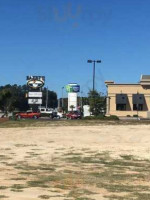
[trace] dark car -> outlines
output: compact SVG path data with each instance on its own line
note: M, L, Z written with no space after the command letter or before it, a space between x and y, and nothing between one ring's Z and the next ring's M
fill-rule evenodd
M38 112L28 111L26 112L22 112L18 113L14 116L17 116L15 117L19 119L24 118L28 118L32 119L30 118L37 119L40 117L40 113Z
M66 117L68 119L81 119L81 114L79 112L75 111L72 111L68 113L67 112Z

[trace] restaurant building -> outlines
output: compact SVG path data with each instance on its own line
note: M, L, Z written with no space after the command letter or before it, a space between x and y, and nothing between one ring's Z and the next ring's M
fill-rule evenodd
M105 81L105 83L107 87L107 103L106 116L115 115L119 117L124 116L122 117L131 116L137 116L137 115L142 118L150 118L150 75L141 75L141 78L139 83L131 84L122 84L116 83L113 81Z

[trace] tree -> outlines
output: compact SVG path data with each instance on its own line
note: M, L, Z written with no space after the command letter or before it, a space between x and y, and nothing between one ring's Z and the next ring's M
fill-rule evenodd
M92 114L98 116L96 115L103 114L105 111L105 103L106 105L105 101L105 97L101 95L103 94L99 93L95 90L94 91L90 90L92 91L89 91L88 96L90 108L90 112L92 112Z
M70 107L72 111L73 111L73 110L75 107L76 106L72 105Z
M57 94L53 91L48 90L48 105L47 106L50 108L56 108L58 104L57 101ZM47 88L44 87L42 93L43 91L43 96L42 101L43 99L42 106L44 106L46 105L46 99L47 92Z
M25 98L27 91L28 93L28 89L27 85L22 85L22 86L14 84L15 85L10 85L0 86L0 108L3 112L7 113L16 110L21 111L25 111L29 109L28 101L26 97ZM57 106L57 95L56 93L52 91L48 91L48 100L49 98L48 105L49 107L56 108ZM45 107L46 97L46 88L44 88L43 93L43 104Z
M14 85L9 85L1 86L0 89L0 109L6 113L9 112L14 111L16 109L22 111L24 111L28 109L29 108L26 97L25 96L26 91L25 86L17 86L16 84Z
M5 88L4 90L3 88L0 94L0 107L5 113L7 116L8 111L12 109L12 105L10 99L12 95L11 94L10 89Z

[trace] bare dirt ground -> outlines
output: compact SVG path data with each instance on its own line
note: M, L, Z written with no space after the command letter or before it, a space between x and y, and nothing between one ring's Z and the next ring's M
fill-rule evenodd
M5 128L0 128L0 199L17 200L34 200L43 199L66 200L96 200L113 199L122 200L139 199L150 200L150 125L102 125L98 126L57 126L45 127Z

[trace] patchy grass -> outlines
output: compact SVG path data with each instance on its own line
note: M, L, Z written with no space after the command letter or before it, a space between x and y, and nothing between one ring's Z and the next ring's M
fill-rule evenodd
M40 176L38 176L37 175L36 180L28 181L27 183L29 187L48 187L51 181L52 182L56 182L60 180L61 179L60 175L50 175L52 176L48 175L50 176L44 175Z
M38 146L36 144L15 144L16 147L29 147Z
M149 181L150 177L150 160L142 160L132 155L121 155L117 158L113 158L108 151L102 152L92 151L85 149L73 151L73 150L62 148L59 156L55 155L53 160L49 161L52 163L42 163L42 161L29 164L27 160L14 163L9 166L15 169L16 173L10 180L16 180L18 184L14 184L9 187L11 192L24 192L25 188L40 188L45 191L57 191L56 196L42 195L38 196L38 198L45 199L50 199L59 195L61 198L63 193L65 199L78 200L94 200L93 196L98 195L98 191L106 191L104 196L110 200L114 199L119 200L131 200L135 199L140 200L140 199L149 200L150 198L150 185ZM0 190L3 190L9 188L4 186L0 186Z
M137 125L142 124L149 125L150 123L150 121L148 120L132 121L132 120L127 121L115 120L110 121L110 120L74 120L65 120L67 119L59 120L46 120L40 119L36 120L30 119L21 119L23 120L18 120L14 121L12 120L1 122L0 123L0 128L13 128L20 127L38 127L61 126L87 126L104 125Z
M4 186L0 186L0 190L4 190L8 188L9 187Z
M0 160L9 160L13 158L6 156L8 155L0 155Z
M82 198L80 197L84 195L89 195L94 194L94 193L86 189L81 189L77 188L79 189L73 189L69 192L68 197L80 198L78 197Z
M26 178L22 177L13 177L15 178L11 178L10 180L14 180L18 181L22 180L26 180Z
M51 197L48 195L41 195L39 196L38 197L38 198L45 199L49 199Z
M8 196L2 195L0 195L0 199L7 198L8 198Z
M75 200L95 200L93 198L83 197L77 197L79 198L75 198Z
M23 189L26 188L27 188L27 186L22 184L15 184L11 186L11 191L16 192L23 192Z

